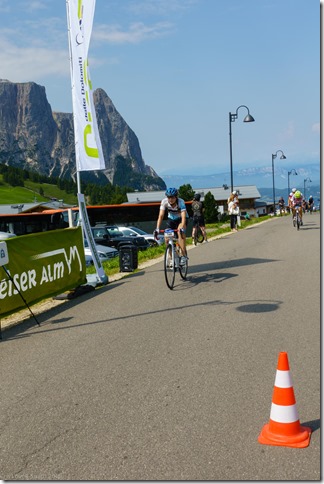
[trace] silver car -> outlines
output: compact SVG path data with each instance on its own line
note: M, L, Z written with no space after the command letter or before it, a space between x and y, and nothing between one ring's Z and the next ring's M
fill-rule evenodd
M139 228L134 226L118 226L118 230L123 233L123 235L132 237L140 236L144 238L148 241L151 246L161 245L164 241L164 237L160 235L158 236L158 240L155 239L153 234L146 233L146 232Z
M103 262L109 260L118 256L119 254L118 250L114 248L100 245L99 244L95 244L96 250L99 256L101 262ZM91 252L91 250L86 239L84 241L84 248L85 254L86 266L93 265L93 260Z

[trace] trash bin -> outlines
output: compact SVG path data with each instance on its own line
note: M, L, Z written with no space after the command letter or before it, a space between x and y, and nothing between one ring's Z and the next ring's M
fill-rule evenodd
M138 248L132 244L123 244L125 245L121 245L118 247L119 253L119 258L120 272L133 272L138 266Z

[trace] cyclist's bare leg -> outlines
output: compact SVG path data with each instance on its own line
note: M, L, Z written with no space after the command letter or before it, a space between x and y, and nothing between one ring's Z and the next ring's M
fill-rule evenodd
M302 215L303 215L303 211L301 206L300 205L299 210L301 224L303 224Z
M178 240L179 245L182 251L183 255L187 256L186 243L186 235L183 233L179 233Z
M204 226L200 226L200 228L204 237L204 240L207 241L207 235L206 230Z

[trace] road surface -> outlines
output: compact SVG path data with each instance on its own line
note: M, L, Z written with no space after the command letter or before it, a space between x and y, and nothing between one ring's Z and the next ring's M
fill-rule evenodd
M293 229L290 217L280 217L196 247L189 251L190 263L188 279L185 283L178 276L173 292L166 287L161 262L38 316L40 328L31 321L4 332L1 346L1 389L0 478L7 480L320 480L320 216L305 214L305 225L298 231ZM278 356L281 351L287 351L300 421L313 429L309 448L299 449L258 444L258 435L269 420Z

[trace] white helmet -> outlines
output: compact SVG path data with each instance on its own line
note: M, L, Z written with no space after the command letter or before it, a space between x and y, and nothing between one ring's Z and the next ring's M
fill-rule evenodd
M296 192L296 188L292 188L292 193L295 193Z

